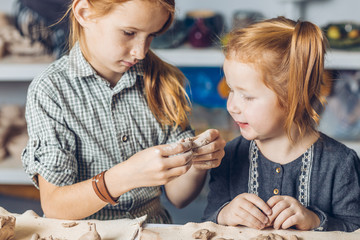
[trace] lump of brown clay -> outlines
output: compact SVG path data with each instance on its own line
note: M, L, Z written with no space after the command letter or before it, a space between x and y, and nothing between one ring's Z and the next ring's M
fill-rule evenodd
M34 233L31 238L30 240L40 240L41 239L38 233Z
M254 238L251 238L251 240L285 240L284 237L283 237L280 235L272 233L271 233L267 235L265 235L261 234ZM298 238L295 235L296 239Z
M90 223L89 221L88 225L89 223L89 232L86 233L79 238L79 240L101 240L101 236L99 234L96 230L96 224L94 223Z
M289 238L289 240L299 240L299 238L295 235L291 235Z
M78 223L76 222L69 222L65 223L62 223L62 226L65 228L70 228L78 225Z
M208 240L212 238L214 235L215 237L215 233L210 231L207 229L201 229L199 230L194 233L193 233L192 237L195 239Z
M38 235L40 234L34 233L31 238L30 240L67 240L65 239L61 239L55 238L51 235L47 237L43 238L42 238Z
M206 135L202 135L198 138L197 139L193 139L193 146L194 148L198 148L206 145L210 143L210 140L207 138L210 138L210 135L208 134L204 134Z
M159 233L146 229L142 229L141 231L140 240L162 240Z
M16 218L12 216L0 216L0 239L3 240L10 240L14 239L15 233L15 226Z

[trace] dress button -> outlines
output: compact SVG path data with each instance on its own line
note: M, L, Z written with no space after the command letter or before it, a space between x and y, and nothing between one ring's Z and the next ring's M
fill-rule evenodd
M279 190L278 189L274 189L273 192L275 195L279 194Z
M127 135L123 135L122 137L122 141L125 142L129 141L128 140L128 136Z
M280 173L281 172L281 168L279 167L277 168L276 169L276 173Z

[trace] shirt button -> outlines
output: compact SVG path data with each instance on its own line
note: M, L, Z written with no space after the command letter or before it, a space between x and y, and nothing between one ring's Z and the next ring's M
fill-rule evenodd
M280 173L281 172L281 168L279 167L275 169L276 173Z
M279 194L279 190L275 188L273 191L273 192L275 195Z
M123 135L122 137L122 141L125 142L129 141L128 140L128 136L127 135Z

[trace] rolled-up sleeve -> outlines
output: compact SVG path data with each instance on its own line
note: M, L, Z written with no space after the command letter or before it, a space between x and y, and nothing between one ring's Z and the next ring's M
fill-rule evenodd
M26 119L28 127L29 141L22 155L22 160L25 171L33 181L36 187L38 187L37 179L36 175L40 175L48 182L58 186L70 185L74 183L77 175L76 146L76 141L75 136L71 130L66 126L61 109L61 104L58 100L58 95L55 88L47 78L42 81L37 81L29 87L26 106Z

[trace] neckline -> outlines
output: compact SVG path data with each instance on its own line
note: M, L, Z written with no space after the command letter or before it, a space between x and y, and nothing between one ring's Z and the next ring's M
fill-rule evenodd
M250 141L252 145L253 143L257 150L258 159L262 161L265 161L271 164L275 165L279 165L283 167L286 167L297 164L301 164L302 160L303 159L305 154L306 154L310 151L313 146L315 147L318 142L320 138L320 137L311 145L299 156L297 158L290 161L284 164L276 162L273 161L267 158L261 151L254 140Z

